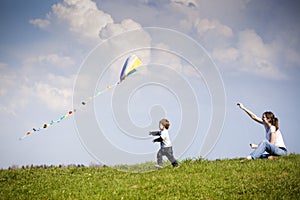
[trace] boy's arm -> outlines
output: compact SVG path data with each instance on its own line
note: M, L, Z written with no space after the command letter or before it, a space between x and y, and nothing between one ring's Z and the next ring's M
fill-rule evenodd
M160 136L161 132L162 131L151 131L150 130L149 135L156 136Z
M160 137L159 137L155 139L154 138L153 143L156 142L162 142L164 140Z

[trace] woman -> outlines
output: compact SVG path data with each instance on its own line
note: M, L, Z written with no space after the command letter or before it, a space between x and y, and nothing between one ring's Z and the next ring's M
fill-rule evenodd
M240 103L236 104L243 110L255 121L263 125L264 125L266 132L266 139L261 142L257 145L251 144L250 146L255 150L248 156L243 160L248 160L260 158L266 158L273 159L275 155L276 156L287 155L287 150L283 140L283 138L278 126L278 120L272 112L268 111L263 113L262 118L257 117L256 115L246 108ZM264 154L266 152L269 154Z

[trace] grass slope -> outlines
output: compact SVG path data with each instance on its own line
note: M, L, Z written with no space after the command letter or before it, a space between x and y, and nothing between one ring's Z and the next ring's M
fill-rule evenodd
M173 168L169 166L163 169L145 173L129 173L107 167L99 168L86 167L37 169L27 169L5 170L0 170L0 199L300 199L300 155L293 155L281 157L275 160L256 160L243 163L236 159L230 160L210 161L201 159L193 161L187 160L180 163L180 168Z

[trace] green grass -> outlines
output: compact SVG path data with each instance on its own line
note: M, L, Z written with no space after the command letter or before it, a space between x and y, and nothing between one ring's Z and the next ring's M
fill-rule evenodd
M290 154L292 155L280 157L274 160L255 160L242 163L237 159L228 160L210 161L201 159L197 160L187 160L180 163L180 168L172 168L170 165L161 170L157 170L146 173L133 173L123 172L110 167L96 168L90 167L72 168L60 168L56 167L45 169L26 169L4 170L0 170L0 199L108 199L300 199L300 155ZM142 165L132 167L132 171L140 171L143 167L150 171L152 163L147 163ZM126 170L131 169L131 166L118 166L119 169Z

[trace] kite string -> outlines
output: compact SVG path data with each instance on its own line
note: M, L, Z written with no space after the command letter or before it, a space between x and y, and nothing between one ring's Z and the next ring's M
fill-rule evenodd
M71 115L77 111L77 107L80 110L84 110L79 108L83 108L82 107L75 105L77 106L73 106L73 109L69 110L67 114L63 115L58 119L56 120L52 120L48 123L47 123L42 126L38 128L33 128L32 130L28 131L27 131L25 135L19 138L19 140L22 140L27 137L34 132L38 132L42 130L43 129L45 129L52 125L60 122L64 119L68 118ZM118 82L112 85L108 85L104 90L98 92L92 96L88 97L86 101L82 101L81 104L83 106L92 101L98 96L103 94L107 92L107 91L116 87L120 82L119 80Z

